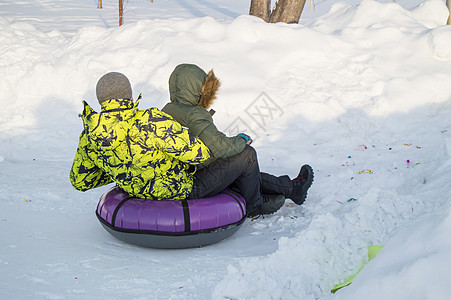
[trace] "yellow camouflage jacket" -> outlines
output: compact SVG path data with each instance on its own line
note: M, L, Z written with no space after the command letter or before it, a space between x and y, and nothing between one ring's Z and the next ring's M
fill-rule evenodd
M82 115L84 129L80 135L78 147L70 174L70 180L74 188L83 191L114 182L127 193L140 198L178 200L185 199L191 192L196 165L204 162L211 157L210 151L202 142L185 129L169 115L155 108L143 110L138 110L138 103L141 98L141 94L135 104L130 99L114 99L103 102L101 112L97 113L83 100L84 108Z

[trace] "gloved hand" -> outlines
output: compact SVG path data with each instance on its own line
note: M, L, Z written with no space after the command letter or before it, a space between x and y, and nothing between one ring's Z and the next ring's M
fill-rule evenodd
M236 135L244 139L245 140L247 145L250 145L253 141L250 136L247 135L243 133L238 133L240 134Z

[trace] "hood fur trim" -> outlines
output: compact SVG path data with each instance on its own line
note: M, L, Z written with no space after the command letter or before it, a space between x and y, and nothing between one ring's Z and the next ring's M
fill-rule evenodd
M208 109L213 103L216 98L216 94L221 84L219 79L214 74L213 70L210 70L205 81L205 82L202 87L201 98L198 105L206 109Z

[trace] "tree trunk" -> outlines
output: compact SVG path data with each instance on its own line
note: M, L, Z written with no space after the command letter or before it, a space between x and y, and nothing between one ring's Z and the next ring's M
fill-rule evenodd
M123 22L123 1L121 0L119 0L119 26L122 26Z
M303 9L305 4L305 0L277 0L275 8L271 13L269 22L272 23L282 22L289 23L298 23Z
M264 20L265 22L269 22L269 21L271 10L270 11L271 5L271 0L251 0L251 4L249 14L260 18Z
M447 25L451 25L451 0L447 0L446 3L447 6L449 11L449 16L447 21Z
M102 9L102 0L98 0L98 9Z

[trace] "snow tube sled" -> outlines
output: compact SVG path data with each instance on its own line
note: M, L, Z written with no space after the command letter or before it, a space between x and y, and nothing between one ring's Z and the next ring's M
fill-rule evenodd
M104 228L115 237L125 242L145 247L168 249L198 247L216 243L230 236L237 231L246 218L246 207L244 198L236 193L226 190L212 197L207 198L177 201L169 200L149 200L132 197L116 186L101 196L97 207L96 214Z

